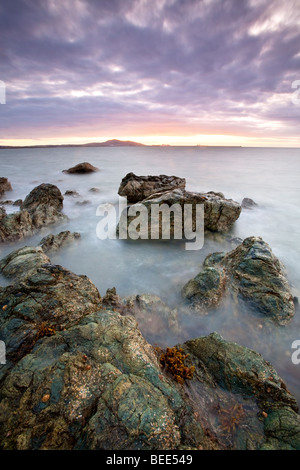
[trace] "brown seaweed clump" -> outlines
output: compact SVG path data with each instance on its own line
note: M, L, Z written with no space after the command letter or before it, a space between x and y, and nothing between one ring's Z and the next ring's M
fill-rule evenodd
M55 334L56 332L55 327L52 325L47 325L47 323L46 322L42 322L40 325L36 335L35 340L36 341L43 337L47 336L51 336Z
M161 353L159 360L160 360L161 365L165 368L166 372L170 373L178 383L183 384L185 379L192 379L195 370L194 366L187 367L184 362L190 354L184 354L181 348L174 347L172 348L167 348L165 352L159 348L156 348L157 352Z

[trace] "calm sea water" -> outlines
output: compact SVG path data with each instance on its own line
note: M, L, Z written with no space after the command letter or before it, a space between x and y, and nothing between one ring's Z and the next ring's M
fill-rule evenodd
M63 194L68 190L75 190L80 194L77 198L64 196L64 212L69 218L68 222L48 228L36 235L17 243L0 246L0 257L21 246L37 244L44 235L65 230L81 232L81 240L51 256L52 262L62 265L78 274L87 274L103 296L108 288L115 286L121 296L145 293L157 294L172 308L179 304L181 287L199 272L205 256L214 251L226 251L233 248L214 236L206 237L203 249L196 251L185 251L184 244L172 243L130 242L118 240L98 240L95 229L100 218L95 215L98 204L119 202L117 191L122 178L131 171L138 175L163 174L186 177L188 191L222 191L226 197L241 202L244 197L251 197L258 205L254 210L243 210L231 233L233 237L261 236L271 247L276 256L284 263L294 295L300 296L300 274L299 251L300 229L300 149L169 147L125 147L115 148L106 147L102 148L69 148L0 150L0 176L8 177L14 189L4 197L11 199L23 199L39 183L51 183L57 185ZM249 311L246 306L238 306L227 300L223 306L205 316L179 313L179 334L166 331L162 346L170 345L217 330L225 339L236 341L257 351L270 361L300 402L300 365L294 365L291 360L291 343L300 337L299 310L288 327L275 326L257 313ZM68 175L61 171L83 161L87 161L99 168L100 172L84 175ZM150 342L158 342L153 329L149 326L141 331ZM90 188L98 188L99 192L90 192ZM18 209L6 206L8 212ZM4 286L8 282L2 278L0 283ZM88 201L84 206L77 203Z

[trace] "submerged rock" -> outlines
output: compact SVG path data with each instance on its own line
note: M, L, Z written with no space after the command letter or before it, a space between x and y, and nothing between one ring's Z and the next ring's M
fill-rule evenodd
M294 299L292 294L281 263L275 256L267 243L263 241L261 237L248 237L230 253L215 253L208 255L203 264L204 270L184 287L182 291L183 296L195 306L209 302L213 305L216 290L221 294L219 280L222 272L223 279L227 278L227 286L231 291L235 292L245 300L249 305L283 326L293 318L295 310ZM215 279L210 275L210 283L203 286L198 282L207 277L210 272L213 269L220 273Z
M0 221L0 241L12 241L19 240L34 233L38 229L47 225L53 224L67 218L62 214L63 202L63 197L60 191L55 185L49 184L41 184L32 190L21 205L20 211L4 216Z
M59 249L63 246L67 245L80 238L80 234L77 232L64 231L55 235L51 234L48 235L41 240L39 244L42 248L45 253L58 250Z
M245 198L243 199L241 204L242 208L248 209L252 209L257 206L257 202L256 204L252 199L249 198Z
M67 196L78 197L80 196L78 192L73 190L69 190L65 191L64 195Z
M63 172L71 174L76 173L81 174L95 172L99 170L99 169L87 162L82 162L84 163L80 163L66 170L63 170Z
M12 189L11 183L9 182L7 178L3 177L0 177L0 196L1 196L7 191L11 191Z
M118 192L118 194L127 198L127 202L134 203L141 201L146 198L156 193L161 192L169 191L175 189L184 189L186 184L186 179L173 176L160 175L158 176L137 176L131 172L126 175L122 180Z

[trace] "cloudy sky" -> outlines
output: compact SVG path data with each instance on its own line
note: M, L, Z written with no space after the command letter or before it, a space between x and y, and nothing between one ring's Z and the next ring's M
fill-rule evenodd
M275 146L300 147L300 0L6 0L0 1L0 145L14 145L56 143L81 143L107 140L113 138L139 141L146 144Z

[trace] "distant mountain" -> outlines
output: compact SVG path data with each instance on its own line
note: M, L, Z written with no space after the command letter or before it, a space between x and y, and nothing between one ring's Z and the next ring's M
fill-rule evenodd
M115 139L113 139L105 142L99 143L92 143L84 144L81 146L90 147L104 147L108 146L110 147L129 146L146 146L143 144L131 141L123 141Z
M46 148L67 147L110 147L133 146L146 146L143 144L131 141L123 141L115 139L114 139L103 142L96 143L78 144L70 144L44 145L22 146L0 146L0 149L21 148Z

